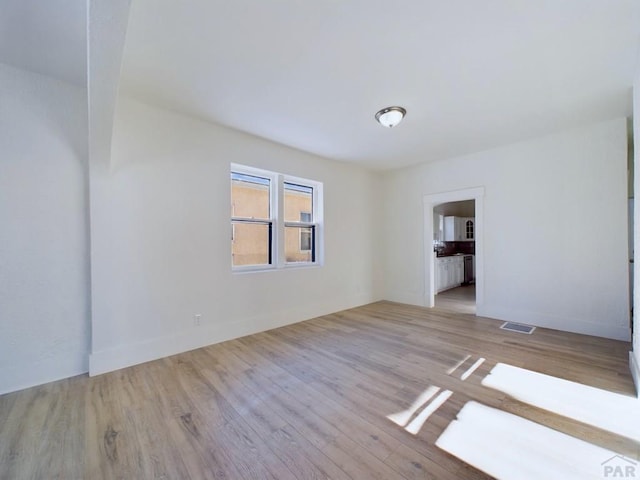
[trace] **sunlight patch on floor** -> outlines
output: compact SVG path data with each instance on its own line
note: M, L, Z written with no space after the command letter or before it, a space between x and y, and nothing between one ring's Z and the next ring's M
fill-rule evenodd
M446 402L453 392L449 390L446 390L442 392L426 407L423 410L405 429L406 431L415 435L419 432L430 416L441 406Z
M407 410L393 414L388 415L387 418L402 427L405 427L416 412L428 402L440 389L439 387L431 386L421 393L413 403Z
M453 392L449 390L445 390L441 392L427 405L428 402L440 391L439 387L431 386L422 392L408 409L397 413L388 415L387 418L400 426L405 428L406 431L415 435L419 432L430 416L441 406L446 402ZM422 408L421 412L411 420L411 418Z
M460 361L455 365L448 370L447 369L447 374L450 375L454 372L460 367L469 359L471 358L471 355L466 355L466 357Z
M640 442L640 399L623 395L505 364L499 362L482 381L482 385L505 393L522 402L625 437Z
M499 479L538 480L570 480L612 478L617 469L632 468L635 476L636 462L618 455L611 451L559 432L509 413L486 406L471 400L465 405L436 442L438 447L486 473Z
M461 375L460 380L464 381L470 376L485 362L485 358L480 357L467 371L466 371Z

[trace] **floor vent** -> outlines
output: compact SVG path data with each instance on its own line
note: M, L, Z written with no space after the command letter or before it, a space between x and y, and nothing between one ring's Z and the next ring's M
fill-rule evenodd
M510 322L506 322L499 328L506 330L515 332L528 334L532 334L536 327L531 326L518 324Z

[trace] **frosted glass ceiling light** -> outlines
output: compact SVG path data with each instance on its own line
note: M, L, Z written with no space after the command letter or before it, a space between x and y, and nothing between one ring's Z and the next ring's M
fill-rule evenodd
M377 112L375 116L376 120L382 125L388 128L392 128L400 123L406 114L406 110L404 108L396 106L392 106L383 109Z

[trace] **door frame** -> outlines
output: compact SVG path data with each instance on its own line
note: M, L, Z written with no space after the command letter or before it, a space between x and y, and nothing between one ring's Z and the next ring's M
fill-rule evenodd
M424 214L424 283L425 287L424 298L424 304L428 307L435 307L435 261L433 247L434 227L433 229L434 219L433 211L435 206L444 203L469 200L475 200L475 233L476 289L476 314L481 316L484 303L484 199L485 191L484 186L426 195L423 196Z

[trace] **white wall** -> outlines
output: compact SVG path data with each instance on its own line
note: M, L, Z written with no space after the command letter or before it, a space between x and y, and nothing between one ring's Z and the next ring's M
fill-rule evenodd
M85 179L87 157L86 90L53 79L0 64L0 210L0 394L86 372L88 368L89 332L89 277Z
M112 148L112 169L109 180L109 215L102 220L109 223L111 249L108 255L93 258L93 265L110 271L111 278L99 294L110 308L94 316L91 370L94 374L374 301L380 298L379 254L375 218L379 203L379 176L363 169L324 159L231 130L127 99L120 99L117 107ZM324 182L325 263L323 267L233 275L230 266L230 193L229 166L231 162L258 167ZM193 316L202 313L202 326L194 327Z
M424 219L423 196L481 186L485 188L484 207L484 297L481 301L480 315L593 335L629 340L626 173L626 120L622 118L578 129L470 155L388 173L385 178L384 222L386 227L384 277L386 299L423 305L430 275L425 275L423 236Z
M633 138L634 146L633 150L634 158L633 162L634 182L634 256L634 286L633 299L634 323L632 345L633 350L630 354L630 368L635 382L637 394L640 398L640 269L638 265L637 257L640 252L640 197L636 197L635 193L640 191L640 68L638 68L634 82L633 93Z

